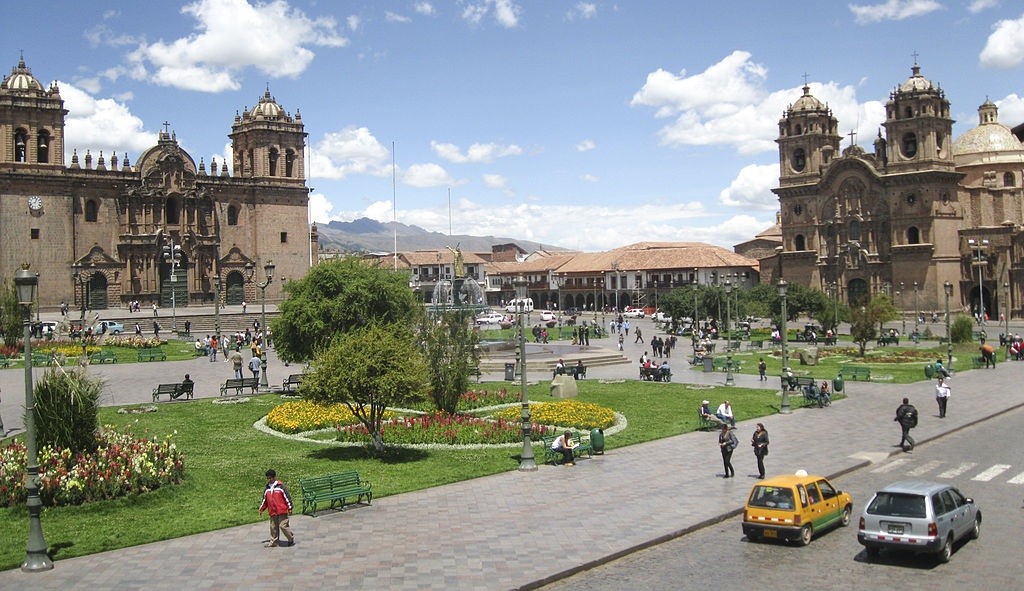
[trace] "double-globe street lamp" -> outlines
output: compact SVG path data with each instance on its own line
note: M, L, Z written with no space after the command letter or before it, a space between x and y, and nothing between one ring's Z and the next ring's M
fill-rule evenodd
M970 239L968 241L969 246L977 252L977 256L974 258L972 252L972 265L978 266L978 294L979 298L978 321L981 326L985 326L985 320L986 312L984 303L983 282L983 269L985 262L984 256L982 250L988 246L990 240L984 239L978 240Z
M172 319L172 333L177 334L176 323L176 289L177 278L176 271L181 262L182 255L180 242L176 244L173 237L168 237L168 243L162 247L162 255L164 262L170 264L170 272L169 276L171 287Z
M780 409L780 413L785 414L791 413L790 401L788 391L788 380L785 379L788 366L787 304L787 295L788 285L786 281L780 278L777 285L778 291L781 301L781 344L782 366L782 392Z
M519 471L533 471L537 470L531 437L531 418L527 393L527 367L525 325L526 312L525 303L527 295L527 281L523 275L519 275L514 279L518 316L521 402L521 413L523 440L523 447L521 453Z
M72 279L78 284L81 295L81 319L83 326L82 328L84 332L84 323L88 297L88 290L95 267L94 263L90 264L90 267L87 271L81 263L76 262L72 264Z
M215 326L214 335L220 343L220 309L221 287L221 279L220 274L213 276L214 297L215 311Z
M726 331L727 370L725 386L735 386L733 371L732 346L732 335L730 330L731 322L731 295L733 287L731 281L726 280L724 285L726 296L727 308Z
M259 390L262 392L270 392L267 374L267 351L269 344L267 337L267 330L265 310L266 297L265 290L272 282L275 269L274 263L268 260L264 266L265 276L265 281L255 283L256 287L261 290L261 324L259 334L261 343L260 352L261 352L260 363L261 369ZM247 263L245 269L251 279L254 274L254 268L252 263Z
M951 329L949 307L949 300L953 293L953 284L948 281L943 284L945 296L945 311L946 329L947 351L947 367L951 372L952 366L952 352Z
M14 280L18 302L22 309L23 315L24 362L25 370L25 418L27 457L26 472L27 509L29 516L29 528L26 557L21 566L23 572L37 572L53 569L53 563L46 551L47 547L41 524L41 499L39 493L40 483L35 418L35 405L32 370L31 329L32 306L35 299L39 278L36 273L28 271L29 265L24 263L21 269L15 273Z

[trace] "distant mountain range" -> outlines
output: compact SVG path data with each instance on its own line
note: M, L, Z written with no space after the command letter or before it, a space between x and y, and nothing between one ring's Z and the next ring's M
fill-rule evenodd
M505 237L486 236L454 235L450 236L439 232L431 232L417 226L411 226L394 222L381 222L367 218L361 218L350 222L333 221L327 224L317 224L321 249L329 251L356 252L393 252L397 227L398 252L431 249L440 249L450 245L460 244L463 251L472 252L489 252L494 244L515 243L528 252L543 248L552 251L566 250L531 241Z

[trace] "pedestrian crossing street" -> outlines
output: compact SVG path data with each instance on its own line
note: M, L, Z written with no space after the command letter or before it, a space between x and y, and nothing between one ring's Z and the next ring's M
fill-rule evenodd
M871 473L902 473L909 477L945 479L966 478L978 482L1001 481L1005 479L1006 484L1024 485L1024 472L1014 472L1012 464L995 464L988 466L981 466L973 462L949 462L934 460L918 464L913 459L907 458L898 458L884 463L870 470Z

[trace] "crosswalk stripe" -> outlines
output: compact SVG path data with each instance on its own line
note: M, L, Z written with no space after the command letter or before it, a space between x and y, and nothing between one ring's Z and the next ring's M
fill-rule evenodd
M946 471L938 475L939 478L954 478L974 467L977 463L969 462L965 462L960 464L956 467Z
M989 481L995 477L1009 469L1012 465L997 464L990 467L972 478L973 481L980 481L985 482Z
M937 468L944 463L940 461L930 461L914 469L907 472L908 475L915 476L920 476L929 472Z
M1024 471L1016 476L1007 481L1010 484L1024 484Z
M871 470L872 473L883 473L892 471L910 462L906 459L896 459Z

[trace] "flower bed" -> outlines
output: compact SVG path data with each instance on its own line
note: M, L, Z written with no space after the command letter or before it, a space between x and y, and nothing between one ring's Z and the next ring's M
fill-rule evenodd
M512 443L522 440L521 422L517 420L480 418L463 415L449 415L442 412L395 419L382 424L382 437L389 445L418 444L495 444ZM339 427L337 439L343 442L368 442L369 435L365 427L361 424ZM532 424L531 439L538 440L551 430L542 425Z
M335 427L339 425L351 425L357 423L358 419L354 416L345 404L321 405L303 400L286 402L277 406L269 412L267 419L267 426L279 432L291 434ZM384 419L389 419L397 416L393 411L386 411Z
M459 411L469 411L474 409L518 402L522 399L519 390L510 391L504 387L494 391L490 391L482 389L476 390L470 389L463 393L460 398L458 405ZM426 412L431 412L436 409L432 401L427 400L413 408Z
M139 494L167 485L180 483L184 476L184 456L169 439L139 439L129 432L118 432L108 425L98 434L98 450L91 454L72 454L68 449L55 449L45 446L39 450L38 459L40 467L40 497L44 506L70 505ZM18 440L0 450L0 506L14 506L26 503L27 491L25 487L27 456L26 446Z
M531 413L531 419L538 423L588 430L595 428L608 428L615 424L615 416L612 410L599 405L570 399L547 403L536 403L530 405ZM511 419L519 416L521 412L521 407L510 407L497 412L493 416L497 419Z

